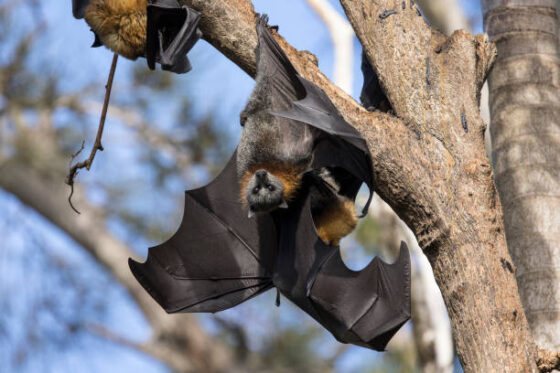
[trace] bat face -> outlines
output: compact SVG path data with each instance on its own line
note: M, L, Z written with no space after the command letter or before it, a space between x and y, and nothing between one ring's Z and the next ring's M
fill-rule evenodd
M260 169L255 171L248 181L245 190L245 195L249 208L251 212L266 212L271 211L285 204L284 195L284 186L281 180L273 174L264 169Z

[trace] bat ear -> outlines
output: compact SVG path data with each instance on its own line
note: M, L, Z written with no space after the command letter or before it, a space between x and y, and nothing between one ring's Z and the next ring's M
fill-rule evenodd
M254 211L251 209L249 209L248 216L249 219L253 218L255 215Z
M288 208L288 204L286 200L282 200L282 202L278 207L282 209L286 209Z

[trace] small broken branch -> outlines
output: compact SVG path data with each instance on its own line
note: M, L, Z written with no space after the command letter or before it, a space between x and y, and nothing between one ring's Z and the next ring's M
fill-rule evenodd
M554 352L547 350L539 349L537 357L537 365L540 372L546 373L551 372L554 370L560 370L560 352Z
M107 83L105 87L106 89L105 97L99 124L96 138L88 159L84 161L77 163L70 167L69 172L66 178L65 182L70 186L71 190L68 200L71 207L76 213L81 214L73 205L71 200L74 190L74 180L80 169L85 168L89 170L92 164L98 150L103 152L103 148L101 141L108 108L113 81L118 58L118 54L115 53L113 57L112 63ZM80 154L84 147L84 142L79 151L72 155L71 162L78 155Z

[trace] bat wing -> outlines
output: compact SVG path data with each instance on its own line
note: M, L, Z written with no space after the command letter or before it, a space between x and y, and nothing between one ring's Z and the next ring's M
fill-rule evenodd
M78 19L80 19L84 18L85 14L85 10L89 4L90 0L72 0L72 8L73 16Z
M201 36L198 26L200 18L200 14L194 10L185 6L181 6L176 0L153 0L147 7L146 58L150 69L154 69L156 61L160 63L163 69L178 73L186 73L192 68L186 55Z
M272 107L271 114L294 123L304 123L316 129L313 168L327 167L343 169L352 176L351 186L352 191L348 193L353 198L357 192L361 183L365 182L370 190L370 195L363 212L367 211L373 194L373 172L371 164L371 156L365 141L359 132L345 121L323 90L299 75L266 26L266 18L258 23L257 29L259 37L258 57L257 66L262 69L266 69L265 76L272 82L271 95ZM344 179L350 179L347 174Z
M341 259L339 247L327 246L318 236L312 218L309 197L307 200L284 212L279 228L281 233L273 280L276 287L289 299L313 317L343 343L351 343L373 349L382 351L390 339L410 317L410 259L406 245L402 243L399 257L394 264L389 265L376 258L366 267L360 271L353 271L347 268Z
M333 325L339 333L337 337L343 341L365 346L382 352L391 338L410 317L410 259L407 245L402 241L399 256L393 265L385 263L377 257L371 261L369 265L360 271L353 271L347 268L342 259L338 248L323 262L316 275L312 280L309 290L309 296L321 318ZM339 324L343 326L339 331Z
M236 164L236 153L219 176L207 186L186 192L184 216L177 232L166 242L158 246L150 248L146 262L142 264L129 259L130 269L138 281L167 312L217 312L234 306L272 287L272 267L276 251L277 236L273 220L269 215L265 214L249 219L239 199Z

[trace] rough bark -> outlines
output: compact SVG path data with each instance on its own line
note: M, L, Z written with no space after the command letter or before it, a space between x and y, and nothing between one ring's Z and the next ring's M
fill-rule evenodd
M525 311L535 339L540 348L560 349L560 193L558 182L560 177L560 61L558 42L558 23L555 0L483 0L485 29L498 48L498 58L489 80L492 123L492 149L495 177L504 211L504 221L508 246L516 268L516 276Z
M494 58L495 48L482 36L474 37L463 31L456 32L449 38L428 28L410 1L356 1L342 0L342 4L378 75L397 117L365 110L325 78L308 54L297 52L281 38L277 39L300 73L324 89L349 123L353 124L366 138L372 154L377 190L414 232L431 263L450 315L458 354L466 372L492 372L498 367L500 371L519 372L536 371L536 351L521 304L505 241L501 212L488 160L485 155L483 137L484 124L479 115L478 102L480 89ZM254 51L256 44L255 17L249 1L182 0L188 5L200 11L202 15L201 28L205 38L253 77L255 69ZM380 17L387 10L396 10L396 14Z

